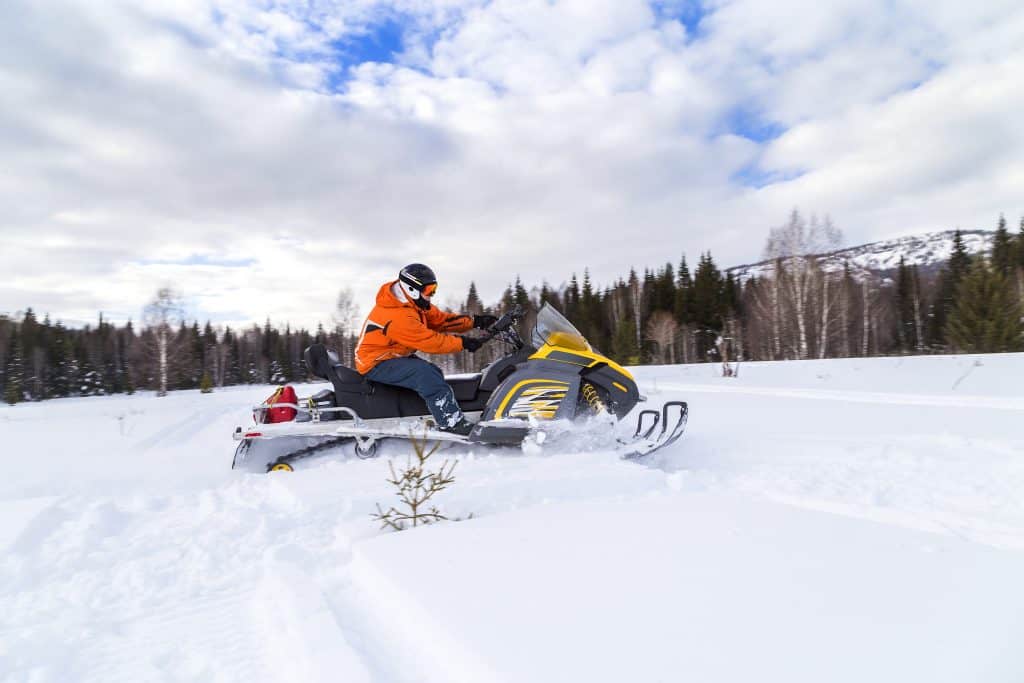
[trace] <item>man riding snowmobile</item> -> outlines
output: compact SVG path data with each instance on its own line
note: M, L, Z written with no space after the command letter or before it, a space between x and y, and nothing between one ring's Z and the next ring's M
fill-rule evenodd
M439 429L461 435L468 435L474 426L465 417L440 368L426 360L415 355L415 351L436 354L454 353L464 350L475 353L483 343L480 339L449 333L488 328L498 320L495 316L456 314L441 310L431 304L431 299L437 289L437 279L432 269L420 263L412 263L401 269L397 280L384 283L378 292L375 305L364 323L355 353L357 371L370 381L408 388L417 392L424 400Z
M293 462L345 442L354 442L355 456L374 457L379 442L388 439L415 439L486 446L520 446L529 441L537 445L555 442L568 426L603 414L622 421L643 398L632 374L596 349L548 302L537 312L530 343L522 339L517 328L526 315L521 306L512 306L494 323L488 317L457 315L416 304L401 280L382 286L379 302L364 326L358 358L363 374L343 365L335 353L320 343L309 345L303 356L307 370L332 386L300 399L290 387L279 387L272 397L252 409L253 424L235 427L233 438L238 441L231 467L257 472L291 470ZM674 443L682 434L689 413L685 401L667 401L659 410L645 409L638 411L633 436L604 433L609 445L627 459L640 458ZM506 350L477 373L441 377L438 368L412 355L416 349L439 352L478 348L488 341L502 343ZM418 274L412 267L416 296L433 295L434 288L421 284L434 274ZM486 329L482 337L459 337L430 327L468 332L475 324ZM470 423L468 434L451 430L464 420ZM612 425L603 417L596 422L599 430ZM396 283L405 301L390 289ZM384 379L378 381L374 373L379 369ZM448 386L435 386L438 378Z

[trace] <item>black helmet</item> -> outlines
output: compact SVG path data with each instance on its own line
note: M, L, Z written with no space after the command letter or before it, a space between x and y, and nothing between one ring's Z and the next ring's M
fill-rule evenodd
M424 309L430 309L430 299L437 290L437 280L433 270L424 264L413 263L402 268L399 274L399 281L403 290L416 305Z

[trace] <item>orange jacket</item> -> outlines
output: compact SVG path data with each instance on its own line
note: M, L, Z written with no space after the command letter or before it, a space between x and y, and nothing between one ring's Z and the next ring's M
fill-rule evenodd
M473 326L473 317L443 311L433 306L426 310L421 309L412 301L400 301L391 290L397 280L383 284L377 295L376 304L365 321L355 353L357 371L364 375L381 362L394 358L409 356L417 350L433 354L453 353L463 350L462 339L447 333L469 331Z

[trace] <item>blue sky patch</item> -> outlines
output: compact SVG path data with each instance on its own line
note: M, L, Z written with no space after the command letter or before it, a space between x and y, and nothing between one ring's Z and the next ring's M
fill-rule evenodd
M379 22L367 26L363 32L346 36L331 45L337 50L341 66L352 66L367 62L390 63L394 62L395 55L403 51L404 25L394 17L389 17Z
M395 57L403 51L405 26L398 17L390 16L377 22L368 24L362 32L347 35L331 44L331 47L336 51L337 59L336 67L328 78L327 86L329 90L338 92L344 90L346 82L350 79L350 68L367 62L384 63L395 63Z
M700 21L708 14L700 0L652 0L651 7L659 21L677 21L685 27L688 39L692 39L700 34Z
M760 144L776 139L786 131L785 127L777 123L764 118L755 108L747 106L740 106L733 109L727 114L722 122L724 131L747 139Z
M730 175L730 181L748 187L759 189L777 183L794 180L804 175L806 171L793 171L789 172L769 171L762 169L757 162L752 162Z

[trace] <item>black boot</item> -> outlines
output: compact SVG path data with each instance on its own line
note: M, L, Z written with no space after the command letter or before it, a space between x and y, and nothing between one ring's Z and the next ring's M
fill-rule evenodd
M447 427L442 427L441 431L452 433L464 436L468 436L473 428L473 423L470 422L463 417L454 425Z

